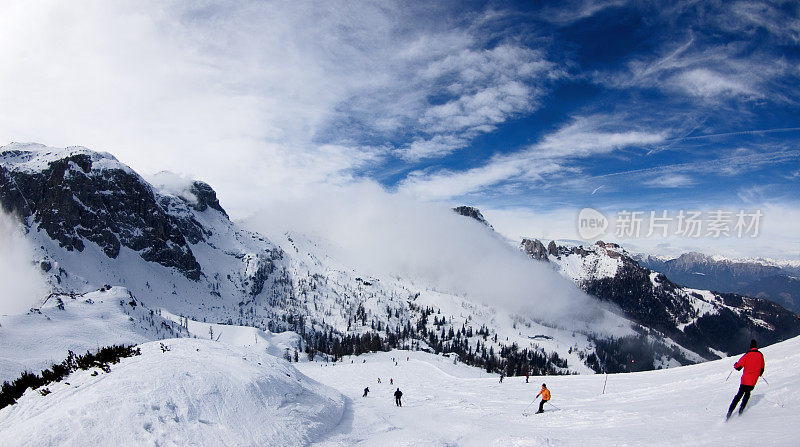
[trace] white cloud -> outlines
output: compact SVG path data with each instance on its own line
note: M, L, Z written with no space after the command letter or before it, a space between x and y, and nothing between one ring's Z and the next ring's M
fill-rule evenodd
M557 3L558 7L553 7L545 8L541 14L541 18L548 21L562 25L568 25L593 16L598 13L608 8L622 6L630 2L626 0L574 0L572 1L563 1Z
M753 49L751 43L744 38L724 44L709 43L706 35L715 30L725 29L730 33L729 24L741 22L733 12L713 10L701 15L692 16L691 20L698 21L696 26L708 31L699 35L691 29L666 39L655 53L639 56L627 63L624 69L594 73L593 78L596 83L622 89L638 88L663 90L668 93L679 94L700 99L716 107L720 99L734 99L747 100L767 98L781 102L796 101L792 92L780 87L781 80L788 76L797 76L782 54L777 55L767 47Z
M747 80L742 80L723 75L708 69L700 68L690 70L681 72L670 78L670 82L677 88L682 89L690 95L709 98L726 95L735 96L739 95L744 96L759 96L755 89L749 85Z
M437 135L429 139L417 138L405 147L394 151L397 155L408 160L416 161L435 156L440 156L448 154L467 145L469 140L452 135Z
M697 183L695 180L689 176L684 174L665 173L644 181L643 185L654 188L683 188L693 186Z
M59 147L75 144L113 152L139 172L190 172L214 186L234 216L248 208L253 193L276 195L297 194L321 184L349 182L360 168L379 163L391 154L414 160L444 155L466 145L470 139L517 114L533 109L541 92L539 86L558 74L541 52L488 33L484 24L499 15L454 15L451 21L438 19L454 12L435 4L324 2L131 2L51 2L5 2L0 23L0 141L36 141Z
M299 201L275 204L246 220L243 224L277 240L286 230L314 235L337 245L327 251L335 259L366 274L399 276L419 286L466 296L470 299L539 318L562 327L599 328L604 327L604 313L600 303L584 294L572 283L545 264L533 261L485 226L452 212L449 207L439 204L423 203L403 195L386 193L380 186L368 182L328 190Z
M32 263L33 259L32 250L27 241L20 232L20 225L14 217L8 215L0 209L0 314L12 314L24 312L48 295L48 288L44 280Z
M723 29L741 34L754 35L759 29L765 29L783 43L796 44L800 41L800 20L797 16L800 8L795 2L768 2L738 1L726 6L730 13L716 23Z
M647 145L662 142L667 136L663 133L634 130L616 131L604 128L607 124L620 122L619 118L602 115L580 117L543 138L540 142L518 152L496 156L484 165L462 171L443 170L432 172L414 171L400 185L399 190L427 199L445 199L470 193L508 181L519 181L530 184L542 183L547 177L555 174L572 175L576 173L576 168L566 166L565 159L584 157L606 153L625 147Z
M694 251L731 257L768 257L777 259L800 260L800 240L797 235L796 223L800 216L800 207L793 203L770 200L764 201L763 191L742 192L749 198L756 199L756 202L709 203L700 207L692 204L692 209L709 212L719 209L732 211L734 216L740 210L750 213L760 210L763 214L759 223L759 235L754 238L746 234L740 239L733 231L731 237L712 238L703 236L697 238L676 236L673 231L664 239L657 230L652 237L626 238L616 238L616 213L623 210L644 212L643 219L649 219L650 211L655 211L658 217L666 209L668 217L674 218L680 209L687 210L686 206L641 204L619 202L603 207L597 207L611 220L607 235L600 237L607 242L616 242L632 252L678 255L685 252ZM518 243L523 237L546 239L561 239L580 242L577 226L579 208L534 209L523 208L494 209L481 207L482 213L498 232ZM648 229L646 221L642 226L642 236L647 235Z

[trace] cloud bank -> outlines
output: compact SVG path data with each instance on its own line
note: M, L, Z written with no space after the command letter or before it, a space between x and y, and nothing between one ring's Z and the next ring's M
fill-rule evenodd
M465 296L473 300L538 318L557 326L607 332L612 330L609 316L597 301L580 291L572 282L558 274L546 264L531 260L496 233L476 221L456 214L444 205L424 203L404 195L386 193L380 186L370 183L363 183L310 196L304 201L276 204L244 221L245 226L275 239L285 230L301 231L332 242L341 249L337 255L340 261L357 268L359 272L381 275L398 275L414 282L417 286Z
M48 289L42 277L31 263L33 258L31 248L20 232L20 227L16 219L0 210L0 314L13 314L25 312L38 301L44 298L48 294Z

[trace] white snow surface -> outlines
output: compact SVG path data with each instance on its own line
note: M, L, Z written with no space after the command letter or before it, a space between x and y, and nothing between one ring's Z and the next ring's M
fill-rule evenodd
M92 376L92 371L78 371L59 383L48 385L51 394L42 397L38 391L28 391L17 404L0 410L0 431L3 445L27 446L62 445L86 446L91 445L243 445L256 446L305 445L321 438L340 423L345 409L345 399L337 392L303 375L286 362L270 355L211 341L185 338L165 341L170 351L162 352L159 341L141 345L141 355L124 359L109 372Z
M36 143L12 143L0 147L0 153L6 152L0 158L0 164L13 171L30 172L38 172L48 168L49 164L58 160L75 155L85 155L91 158L92 164L92 169L120 169L132 174L137 175L132 169L121 163L111 153L94 151L81 146L75 146L64 148L55 148Z
M609 245L603 247L596 245L589 245L587 246L581 246L587 253L583 256L576 253L558 256L559 257L551 256L550 260L562 275L576 282L581 282L587 280L596 279L611 278L615 276L622 265L622 259L620 255L626 253L623 249Z
M64 295L50 297L34 311L15 315L0 315L0 382L12 380L25 370L38 372L54 363L59 363L67 357L67 351L72 350L77 354L114 344L136 344L161 338L175 337L175 326L168 329L161 324L164 320L141 305L131 306L132 299L126 288L114 287L109 290L96 291L78 295ZM59 299L63 307L59 309Z
M705 445L710 446L750 445L796 446L800 437L800 427L794 422L800 412L800 373L796 370L800 357L800 337L761 349L766 359L766 381L759 381L744 413L725 423L724 414L738 388L740 372L725 379L739 355L701 364L647 372L609 375L603 392L605 376L596 375L532 377L527 384L524 377L510 377L499 383L497 376L490 378L470 376L457 370L442 369L442 361L432 361L436 356L412 353L409 361L403 351L366 356L366 363L361 363L362 357L331 366L308 363L298 366L305 374L337 389L352 399L351 413L330 437L319 441L321 446L643 446ZM547 383L553 397L544 414L522 415L537 410L536 396L543 382ZM396 408L392 394L398 386L403 393L403 408ZM371 393L365 398L361 397L364 386L369 386Z
M142 445L507 446L729 445L756 442L779 446L794 446L800 438L800 427L792 423L800 410L800 337L761 349L766 358L766 381L759 382L743 415L724 422L724 413L738 387L739 372L726 379L738 355L716 361L665 370L626 374L534 377L507 377L501 384L497 376L453 361L453 357L408 351L390 351L345 358L340 362L288 363L264 352L262 345L233 346L226 343L187 338L164 340L170 351L162 352L158 342L142 344L142 355L121 360L109 373L76 372L60 383L47 385L52 394L45 396L29 390L16 405L0 410L0 430L7 445ZM544 414L533 414L538 404L535 397L544 381L554 395ZM393 391L399 387L404 394L402 408L394 405ZM369 386L370 394L362 398L363 388Z
M291 351L297 347L300 339L297 333L290 331L279 333L274 333L253 327L200 322L172 314L163 309L159 312L164 318L179 325L184 324L189 335L198 338L210 338L234 346L250 348L282 358L287 350Z

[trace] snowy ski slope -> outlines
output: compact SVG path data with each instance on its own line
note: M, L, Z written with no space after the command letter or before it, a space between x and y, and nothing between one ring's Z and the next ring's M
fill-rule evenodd
M79 371L61 383L50 385L51 395L41 396L35 391L26 393L17 405L0 410L0 432L5 445L215 445L424 446L515 446L728 445L757 442L762 445L795 446L800 440L800 426L796 425L800 399L800 337L764 348L767 381L758 383L745 413L724 423L724 413L738 386L739 372L724 381L736 358L665 370L608 376L603 395L604 375L530 377L512 377L499 384L498 377L453 361L448 357L420 352L396 351L345 358L338 363L306 362L290 364L267 353L267 342L251 343L250 328L229 327L228 340L241 346L196 339L168 339L169 352L161 352L158 342L143 344L143 356L125 359L109 373L91 376L89 371ZM545 381L554 395L544 414L523 416L536 410L534 398ZM392 394L398 386L404 392L402 409L395 406ZM361 398L365 386L370 387L369 397Z
M532 377L526 385L524 377L512 377L499 384L498 377L482 378L449 362L437 363L442 357L412 353L409 362L403 352L382 353L366 356L366 363L359 357L335 366L322 366L311 362L297 367L310 377L337 389L352 399L344 424L320 444L326 446L405 446L596 446L709 445L713 446L752 445L800 446L800 371L800 337L762 349L766 359L766 380L758 384L743 415L724 423L724 414L738 387L740 373L736 372L725 382L735 357L691 366L639 373L610 375L603 395L604 375ZM529 407L543 382L547 383L553 397L545 413L526 417L522 412L535 412L538 402ZM403 391L404 407L396 408L392 394L397 386ZM365 385L372 391L366 399L361 397ZM396 367L392 357L400 359ZM396 386L388 383L391 376Z

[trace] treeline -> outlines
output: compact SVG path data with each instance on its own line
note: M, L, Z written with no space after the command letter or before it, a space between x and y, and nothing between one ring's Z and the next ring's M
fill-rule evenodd
M554 375L567 374L568 363L555 352L547 354L543 349L520 349L516 343L506 345L498 341L497 334L491 337L488 327L482 326L476 330L471 326L464 325L456 330L443 316L435 314L433 308L416 306L411 302L410 308L420 316L416 322L407 321L404 325L397 324L393 326L374 320L368 323L364 318L365 314L359 306L356 317L366 331L360 334L341 333L329 327L321 331L313 331L298 327L291 328L302 335L305 345L305 352L311 360L322 354L332 361L339 361L343 356L398 349L426 350L430 352L448 354L468 365L482 368L491 373L502 373L509 376L534 375ZM293 323L301 323L302 319L294 319Z
M101 348L95 353L88 352L83 355L77 355L72 351L68 351L68 357L60 363L51 365L48 369L42 370L38 375L31 372L25 371L16 379L11 382L5 381L0 390L0 409L13 404L29 389L37 389L54 382L59 382L73 372L79 370L87 370L95 367L110 373L110 365L118 363L123 358L140 355L140 349L125 345L114 345ZM43 396L50 393L49 389L45 388L39 391Z
M655 341L645 334L639 334L620 338L594 339L596 353L589 354L585 363L597 373L613 373L647 371L654 369L653 360L663 357L672 358L684 365L694 363L686 358L684 354L676 348L667 346L661 342Z

